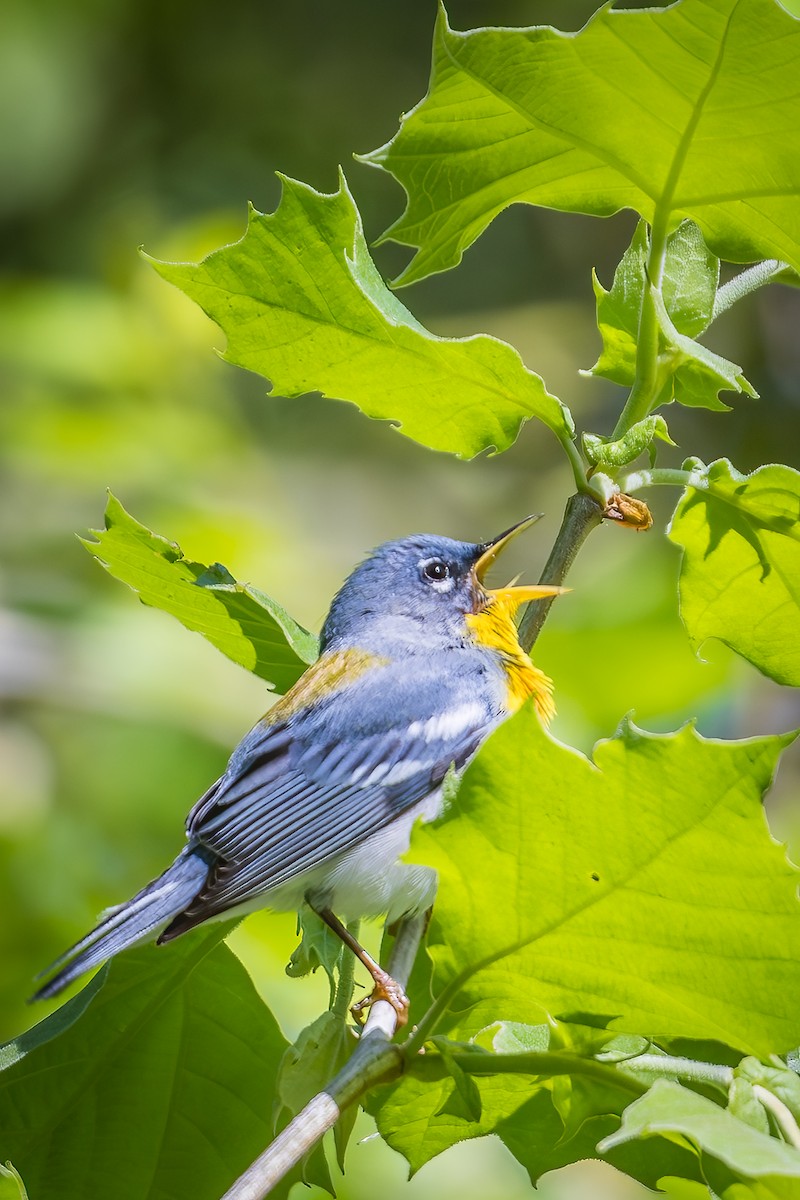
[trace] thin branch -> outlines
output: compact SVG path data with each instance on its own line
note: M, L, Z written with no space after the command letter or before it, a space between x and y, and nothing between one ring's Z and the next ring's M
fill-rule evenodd
M753 1084L753 1093L766 1110L772 1115L785 1139L795 1148L800 1149L800 1129L792 1113L784 1102L768 1089L758 1084Z
M262 1200L335 1124L344 1108L376 1084L394 1078L401 1071L402 1055L401 1048L390 1041L397 1029L397 1012L387 1001L377 1001L371 1008L358 1044L350 1059L323 1092L316 1095L226 1192L221 1200ZM388 968L391 975L402 987L406 987L428 918L424 914L403 920L394 945Z
M596 498L584 492L579 492L569 498L560 530L539 581L543 584L560 585L566 576L581 546L591 530L601 523L604 511ZM540 632L550 608L552 598L532 602L526 606L519 627L519 642L528 653Z

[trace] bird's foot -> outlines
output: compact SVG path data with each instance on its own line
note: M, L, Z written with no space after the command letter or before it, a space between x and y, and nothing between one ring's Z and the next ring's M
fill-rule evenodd
M364 1020L363 1014L377 1001L386 1001L393 1007L397 1015L397 1026L401 1027L407 1025L409 1008L409 1000L402 987L387 973L379 969L373 973L375 984L372 993L356 1003L351 1008L351 1013L357 1024L362 1025Z

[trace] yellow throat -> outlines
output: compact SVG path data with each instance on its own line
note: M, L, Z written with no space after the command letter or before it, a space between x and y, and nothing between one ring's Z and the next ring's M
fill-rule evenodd
M532 696L539 717L547 725L555 714L552 680L532 663L530 658L519 644L518 631L513 619L514 614L525 596L519 596L524 588L507 588L488 592L488 604L479 613L467 614L466 621L476 643L491 648L498 656L506 675L508 690L507 706L510 714L516 712L528 698Z

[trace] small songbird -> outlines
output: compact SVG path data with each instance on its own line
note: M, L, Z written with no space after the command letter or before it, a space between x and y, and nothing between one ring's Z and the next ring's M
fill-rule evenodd
M551 683L520 647L513 617L521 603L561 593L554 586L485 587L484 574L508 541L536 520L531 516L487 543L472 544L426 534L382 544L352 572L334 599L322 630L320 657L238 744L221 778L196 802L186 822L187 844L168 869L127 902L105 912L97 926L47 970L57 972L34 998L52 997L86 971L128 947L157 935L161 944L210 919L265 907L288 912L307 904L331 926L367 967L376 984L370 1000L388 998L404 1021L408 1002L399 987L351 936L340 920L385 915L392 921L430 908L437 881L429 868L400 863L416 819L432 819L440 812L442 785L450 769L461 770L498 723L531 697L545 722L553 713Z

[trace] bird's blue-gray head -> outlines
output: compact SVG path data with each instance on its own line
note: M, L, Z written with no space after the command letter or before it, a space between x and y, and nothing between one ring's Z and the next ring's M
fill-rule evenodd
M489 605L501 603L512 609L525 600L553 594L559 589L526 588L487 589L482 578L499 553L515 534L530 526L536 518L528 518L486 543L467 543L436 535L420 534L382 544L352 572L334 599L321 635L322 650L361 647L379 652L381 647L401 642L422 650L463 645L470 637L466 616L486 610Z
M414 642L452 643L464 639L464 613L477 611L480 584L473 570L483 551L482 546L433 535L420 534L382 544L352 572L334 599L321 634L322 649L363 644L368 634L370 643L396 637Z

